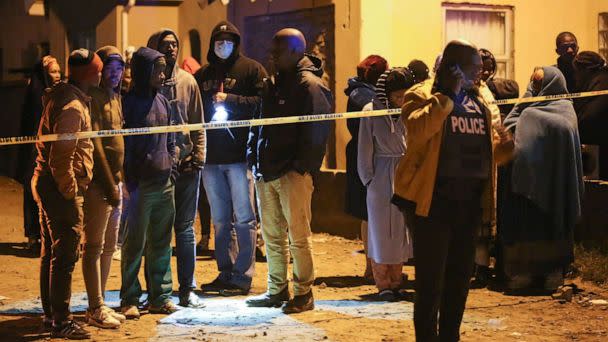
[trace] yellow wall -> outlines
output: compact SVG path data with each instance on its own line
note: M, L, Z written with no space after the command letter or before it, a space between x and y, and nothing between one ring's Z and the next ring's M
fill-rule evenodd
M97 48L109 45L117 46L120 50L121 47L119 43L121 40L121 33L119 25L121 18L121 12L114 8L98 25L96 29L96 42Z
M178 8L173 6L161 7L135 6L129 11L128 28L128 44L136 47L146 46L149 38L153 33L157 32L162 28L167 28L178 32ZM122 11L122 7L118 7L118 11Z
M472 3L494 5L508 5L514 7L514 40L515 78L520 85L520 89L525 89L533 68L539 65L550 65L556 63L555 38L560 31L572 31L577 36L581 49L597 50L597 14L600 9L608 10L608 0L484 0L468 1L456 0L452 3ZM361 46L360 55L364 56L374 53L384 55L392 66L406 65L413 58L422 59L431 67L443 47L443 19L442 0L381 0L360 0L362 13Z

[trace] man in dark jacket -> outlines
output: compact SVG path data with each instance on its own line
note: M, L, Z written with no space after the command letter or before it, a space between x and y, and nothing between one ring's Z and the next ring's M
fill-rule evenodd
M37 165L32 180L33 195L40 209L41 233L42 244L40 278L40 295L44 313L44 326L52 329L51 337L74 339L90 338L90 333L73 320L69 307L71 296L72 273L79 256L78 250L83 227L83 195L91 181L93 165L93 145L90 139L75 139L55 142L38 142L36 146L38 153L36 160ZM90 87L98 86L103 63L99 56L92 51L80 49L72 52L68 61L70 68L69 83L61 83L49 90L43 97L44 109L40 123L38 135L74 133L91 130L91 121L89 108L90 98L86 93Z
M176 153L174 135L169 133L151 135L131 136L125 137L125 159L124 163L125 179L130 198L128 218L128 232L121 250L121 270L122 284L120 293L122 313L129 319L139 317L138 305L142 290L138 278L142 257L145 253L146 261L145 270L148 280L148 299L150 312L170 314L178 309L171 301L172 285L170 260L171 256L171 232L175 217L174 186ZM169 102L158 90L162 85L166 65L162 54L149 48L140 48L133 56L133 87L123 100L123 110L126 128L132 128L171 125L172 113Z
M176 134L176 148L178 156L178 167L179 173L175 185L175 221L176 251L178 271L180 305L190 307L202 307L201 303L192 291L196 288L196 282L194 274L196 255L196 244L193 226L197 207L199 193L201 169L205 161L205 130ZM167 98L174 113L173 118L177 124L189 124L202 123L202 116L203 108L200 93L194 77L189 73L181 69L176 62L179 50L179 41L176 33L171 30L165 29L151 36L147 46L164 54L167 66L165 73L166 78L159 92Z
M576 85L574 69L572 64L574 59L578 53L579 48L576 36L572 32L561 32L556 38L556 53L559 55L556 66L564 75L566 79L568 92L572 93L576 91Z
M608 137L605 132L608 127L608 96L596 96L594 97L580 98L574 100L574 106L578 119L578 127L580 135L581 143L586 144L599 146L599 178L604 181L608 180ZM595 52L589 51L583 51L576 56L573 63L577 82L577 89L582 92L605 90L608 89L608 68L603 57ZM587 156L583 153L584 161Z
M266 244L268 265L268 289L265 294L247 299L248 306L274 307L282 305L285 300L289 302L283 306L283 313L295 313L314 309L314 302L311 287L314 280L313 260L311 249L311 199L313 190L312 173L318 172L324 156L330 123L323 121L283 125L255 127L251 129L247 157L254 174L262 222L262 233ZM276 72L274 83L267 79L262 99L261 117L265 118L326 113L331 111L332 94L319 77L323 74L320 59L305 54L306 42L302 33L295 29L284 29L275 34L272 44L271 56ZM290 300L287 275L289 257L288 248L293 258L294 298Z
M253 179L246 163L246 146L249 128L212 130L207 133L208 154L202 176L204 185L209 201L215 229L215 256L220 274L209 286L204 286L204 290L217 290L224 295L243 295L249 292L254 271L255 261L256 221L253 204ZM257 62L240 54L240 33L232 23L222 21L214 29L211 36L207 58L209 62L194 75L202 92L205 122L221 120L244 120L253 118L255 113L259 111L263 81L266 75L264 68ZM230 254L233 229L236 233L238 244L238 255L233 259Z

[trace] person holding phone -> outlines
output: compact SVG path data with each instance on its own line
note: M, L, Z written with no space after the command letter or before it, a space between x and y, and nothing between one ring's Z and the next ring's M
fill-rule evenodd
M408 152L401 160L396 170L393 203L397 204L406 214L408 225L412 229L415 264L415 291L414 322L417 341L457 341L469 288L469 281L474 265L476 229L480 224L490 222L494 216L494 163L504 161L512 148L508 133L497 123L493 127L490 112L481 99L475 84L482 67L482 61L477 48L469 42L457 40L449 43L444 50L434 84L424 82L413 87L405 94L402 116L406 126Z

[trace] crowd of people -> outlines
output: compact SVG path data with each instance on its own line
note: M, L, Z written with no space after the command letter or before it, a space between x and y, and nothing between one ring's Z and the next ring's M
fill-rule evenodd
M608 174L604 135L605 97L496 106L492 101L520 96L516 81L495 77L498 64L492 53L461 39L448 43L432 71L419 59L404 67L390 67L387 59L374 54L362 60L346 89L348 111L402 108L401 115L352 119L347 122L352 138L346 149L347 165L346 212L359 219L367 262L364 278L377 286L379 300L401 301L407 276L401 270L405 262L416 266L414 322L417 341L457 341L470 286L486 286L494 279L509 291L554 290L561 285L573 259L573 230L580 213L583 185L582 143L600 145L600 175ZM40 286L44 325L56 338L89 339L87 328L74 321L69 308L73 271L82 246L82 268L88 297L87 324L103 328L117 328L127 320L139 318L142 305L151 313L170 314L180 309L170 298L173 287L170 258L176 254L179 306L203 309L205 305L194 292L198 285L194 275L197 250L194 227L197 210L201 213L203 248L207 245L213 220L218 277L200 288L224 296L249 295L255 270L256 247L263 238L268 266L268 291L244 300L252 307L280 307L286 315L314 309L314 266L311 248L311 206L314 174L320 170L330 129L328 121L282 125L45 142L24 149L24 210L26 234L32 246L41 243ZM68 79L62 82L57 59L45 56L32 75L23 116L24 134L56 134L100 130L331 113L332 93L322 79L322 60L306 52L305 36L297 29L282 29L272 38L270 56L273 73L240 52L241 34L231 22L222 21L212 31L205 66L188 57L179 67L180 40L173 30L161 30L150 37L147 46L123 54L116 47L106 46L94 51L79 49L70 53ZM600 54L579 50L575 35L565 31L556 38L557 65L534 68L525 97L605 89L608 69ZM120 246L121 306L117 311L104 304L104 294L116 246ZM143 257L146 303L140 301L145 290L138 278ZM293 258L293 297L289 291L288 266ZM176 245L172 252L173 231Z

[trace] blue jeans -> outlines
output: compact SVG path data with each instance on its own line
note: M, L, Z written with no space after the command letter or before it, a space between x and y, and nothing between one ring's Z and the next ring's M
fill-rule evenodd
M193 227L197 209L201 175L201 171L197 170L195 171L182 173L177 177L175 185L175 221L174 225L176 245L177 269L180 294L184 294L196 288L196 282L194 274L196 255L196 244L194 231Z
M203 182L210 204L212 217L215 229L215 254L220 274L218 278L223 281L237 286L244 289L250 289L255 265L256 221L253 204L251 200L253 193L253 181L252 176L245 163L235 163L233 164L206 165L203 171ZM235 257L231 257L232 230L236 232L238 248L238 253Z

